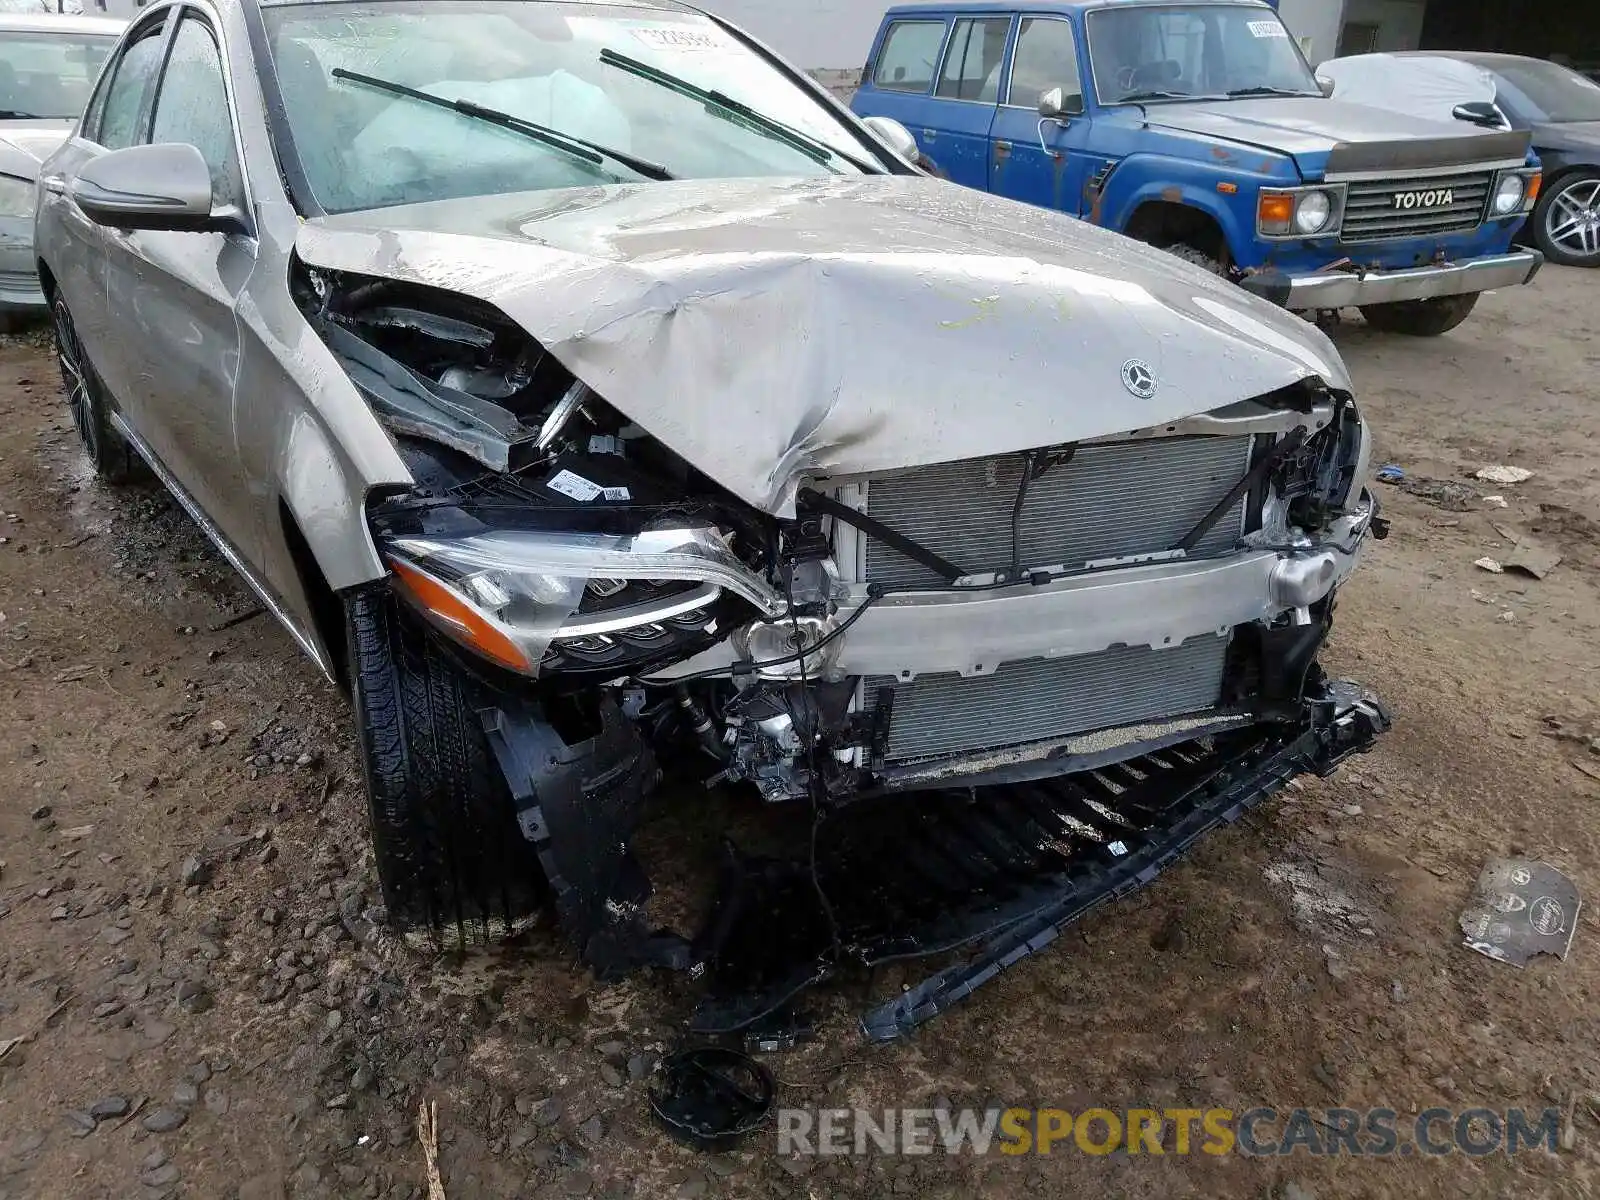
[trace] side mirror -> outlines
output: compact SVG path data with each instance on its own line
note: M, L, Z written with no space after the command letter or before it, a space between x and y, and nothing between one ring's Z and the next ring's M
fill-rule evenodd
M1335 81L1326 77L1316 76L1316 83L1322 95L1326 98L1330 98L1334 95L1336 88Z
M1067 96L1063 96L1063 89L1057 86L1040 93L1037 109L1041 118L1063 122L1071 117L1082 115L1085 110L1082 94L1077 93Z
M1452 111L1453 118L1487 128L1500 128L1502 124L1501 115L1492 103L1481 101L1462 103L1454 107Z
M914 165L919 161L920 153L915 138L907 128L897 120L882 116L869 116L862 119L863 123L882 141L901 158Z
M199 150L190 144L171 143L133 146L106 153L86 163L68 185L70 196L93 222L114 228L196 232L238 232L246 228L240 212L231 206L214 210L210 171Z

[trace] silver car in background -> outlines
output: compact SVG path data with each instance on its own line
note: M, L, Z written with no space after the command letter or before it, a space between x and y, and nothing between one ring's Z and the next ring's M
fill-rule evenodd
M60 146L80 117L98 74L127 22L120 20L67 15L0 13L0 329L9 328L20 318L46 311L38 282L32 241L38 164Z
M739 1028L837 967L984 943L974 980L1097 900L1145 882L1195 840L1307 770L1329 771L1388 727L1381 705L1316 666L1338 589L1381 524L1364 480L1371 441L1336 349L1315 327L1172 257L1066 217L932 179L905 161L906 131L864 122L741 32L672 0L578 3L567 0L168 0L133 23L73 139L44 165L36 236L69 398L87 452L107 480L153 468L321 668L353 696L386 911L402 929L495 936L523 928L548 898L567 936L597 969L709 965L708 1028ZM741 821L776 820L799 874L734 870L713 938L661 937L649 926L631 833L664 774L702 821L724 810L707 789L727 783ZM945 974L867 1024L889 1037L972 986Z

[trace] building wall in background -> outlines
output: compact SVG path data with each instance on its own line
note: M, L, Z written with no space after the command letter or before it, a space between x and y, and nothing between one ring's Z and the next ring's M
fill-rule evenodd
M1336 55L1342 20L1342 0L1279 0L1279 13L1285 24L1306 50L1307 56L1313 66Z
M1341 53L1382 52L1419 49L1428 0L1345 0L1343 8L1343 30L1373 35L1371 45L1341 45Z

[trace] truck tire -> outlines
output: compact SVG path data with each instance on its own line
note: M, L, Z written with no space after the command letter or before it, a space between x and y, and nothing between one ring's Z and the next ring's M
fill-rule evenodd
M1178 242L1162 247L1169 253L1222 278L1229 278L1229 268L1225 262L1207 251L1186 243Z
M414 942L466 946L502 941L526 928L544 905L546 889L536 854L519 827L510 791L495 761L480 722L481 690L416 618L402 608L387 585L355 592L346 601L353 697L377 869L390 924Z
M1478 292L1425 300L1407 301L1362 306L1360 310L1370 326L1383 332L1422 337L1439 336L1459 326L1473 311L1479 298Z
M1564 176L1540 196L1529 224L1538 247L1549 261L1562 265L1600 268L1600 192L1600 171L1586 170Z
M80 441L97 477L108 484L123 484L147 478L148 472L144 463L109 419L108 395L104 385L88 360L77 334L71 313L64 297L58 293L52 298L51 309L58 360L66 400Z

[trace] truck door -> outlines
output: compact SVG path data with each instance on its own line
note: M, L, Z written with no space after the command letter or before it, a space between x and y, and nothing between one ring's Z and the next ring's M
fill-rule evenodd
M1023 16L1019 24L1006 87L992 127L993 149L989 163L988 188L997 194L1076 215L1084 214L1084 191L1089 172L1090 121L1084 101L1074 27L1065 16ZM1064 115L1056 119L1040 119L1038 108L1041 94L1057 87L1062 92Z
M948 40L934 91L931 124L910 126L925 154L954 182L982 190L989 188L990 135L996 114L1012 15L957 18Z

